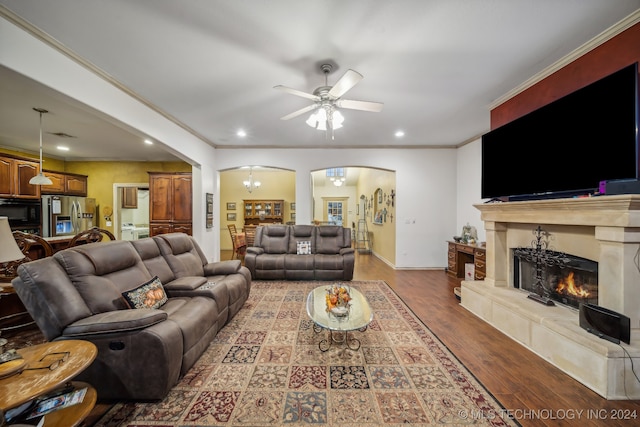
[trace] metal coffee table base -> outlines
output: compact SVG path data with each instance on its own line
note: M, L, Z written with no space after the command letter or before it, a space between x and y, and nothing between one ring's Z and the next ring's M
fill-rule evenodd
M323 352L329 351L333 343L343 346L340 352L341 356L345 354L346 350L358 351L361 345L360 341L348 333L352 331L327 329L328 333L328 337L321 340L318 344L319 349ZM313 327L315 333L319 333L326 329L316 324ZM366 326L357 330L361 332L366 331L367 327Z

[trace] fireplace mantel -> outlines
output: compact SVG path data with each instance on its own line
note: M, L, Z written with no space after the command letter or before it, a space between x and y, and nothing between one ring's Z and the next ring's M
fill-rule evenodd
M619 346L602 340L578 327L578 310L559 306L547 307L526 298L526 293L513 287L513 262L511 249L532 244L534 230L539 226L550 234L552 249L598 261L598 304L626 315L631 319L631 345L622 344L634 359L635 366L640 366L640 255L640 195L617 195L581 198L540 200L473 205L480 210L486 233L486 277L484 281L463 282L461 300L464 307L538 354L603 396L610 399L640 398L640 387L631 370L629 358ZM626 379L626 395L622 379Z

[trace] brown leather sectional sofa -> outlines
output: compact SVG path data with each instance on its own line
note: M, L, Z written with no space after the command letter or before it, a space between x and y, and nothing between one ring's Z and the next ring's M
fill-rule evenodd
M257 227L253 246L247 247L245 258L245 266L250 270L252 279L275 280L327 280L348 281L352 280L355 260L354 250L351 246L351 230L337 225L270 225Z
M53 256L24 264L18 268L18 277L11 281L18 295L48 341L74 339L88 340L97 346L98 354L94 363L75 379L91 383L96 388L100 399L154 400L163 398L203 353L219 330L237 314L249 296L251 285L250 271L237 260L209 263L194 238L182 233L172 233L137 240L87 244L57 252ZM166 295L166 302L157 308L131 308L122 295L152 280L156 276L160 279Z

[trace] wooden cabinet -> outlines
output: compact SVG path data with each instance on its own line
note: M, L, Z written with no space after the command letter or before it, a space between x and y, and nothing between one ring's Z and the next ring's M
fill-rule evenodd
M192 178L191 173L177 173L149 172L150 179L149 184L150 210L150 234L151 236L173 232L184 232L190 235L192 234Z
M42 194L64 194L65 190L65 177L64 173L54 172L48 171L44 171L44 174L52 181L52 185L42 186Z
M123 187L122 192L121 207L124 209L138 209L138 187Z
M243 204L245 225L256 225L262 223L283 223L284 200L244 200Z
M85 197L87 196L87 177L85 176L79 175L65 174L65 195L73 195Z
M486 273L486 249L480 246L464 244L465 243L448 242L448 258L447 273L454 277L461 278L465 278L465 264L473 264L474 268L474 276L473 280L484 280Z
M39 199L41 195L40 186L30 184L28 181L39 173L39 163L30 160L4 155L0 157L0 197L6 197L30 199Z
M42 186L42 194L51 194L68 195L86 197L87 195L87 186L88 180L87 176L83 175L52 171L45 170L44 173L52 181L52 185Z

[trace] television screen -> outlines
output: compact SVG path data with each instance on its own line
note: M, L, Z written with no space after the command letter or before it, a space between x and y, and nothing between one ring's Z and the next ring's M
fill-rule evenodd
M635 63L494 130L482 136L482 169L481 198L507 198L517 200L517 195L532 198L556 197L595 193L601 180L638 179L638 64Z

